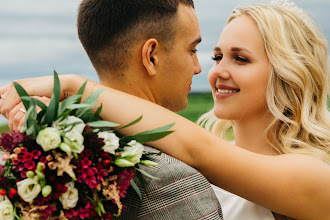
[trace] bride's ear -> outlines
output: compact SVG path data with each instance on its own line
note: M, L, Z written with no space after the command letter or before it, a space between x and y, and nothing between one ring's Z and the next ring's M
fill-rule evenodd
M145 42L144 46L143 44L142 53L142 62L149 75L152 76L156 75L156 69L158 64L159 46L159 42L155 39L152 38Z

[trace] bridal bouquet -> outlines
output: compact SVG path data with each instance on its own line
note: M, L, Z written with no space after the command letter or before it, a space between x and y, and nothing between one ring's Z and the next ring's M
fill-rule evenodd
M4 166L0 166L0 219L110 219L114 216L120 216L125 209L121 199L125 197L127 187L132 186L141 198L141 193L132 178L134 174L143 181L143 174L153 178L149 174L138 168L138 165L154 166L158 164L148 160L150 153L145 152L142 143L159 139L171 133L170 129L172 125L141 133L131 136L124 136L119 133L120 129L125 128L139 122L140 118L120 128L115 123L103 121L100 115L102 105L93 114L92 109L96 103L101 90L92 93L82 104L81 99L86 83L81 88L76 95L68 98L60 102L60 85L58 77L55 71L54 76L54 88L52 97L48 107L38 100L30 97L24 89L18 84L14 83L16 88L27 111L23 129L9 134L3 134L0 140L0 145L3 151ZM36 107L39 106L39 114Z

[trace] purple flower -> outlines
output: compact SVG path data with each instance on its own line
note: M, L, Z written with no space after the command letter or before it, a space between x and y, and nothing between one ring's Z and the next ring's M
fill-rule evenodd
M15 146L20 143L22 143L24 139L24 135L20 132L18 131L14 131L13 133L12 131L13 145Z
M11 134L4 133L4 135L3 133L0 139L0 146L2 146L4 150L10 153L15 145L13 145L13 137L9 135Z

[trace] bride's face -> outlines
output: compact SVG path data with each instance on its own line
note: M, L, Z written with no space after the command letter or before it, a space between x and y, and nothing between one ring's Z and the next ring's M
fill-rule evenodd
M227 24L223 30L217 45L214 50L214 55L215 63L209 73L208 79L212 90L214 101L214 113L219 118L231 120L240 120L258 118L267 112L266 95L266 88L270 71L270 64L264 46L264 42L255 22L248 16L244 15L236 18Z

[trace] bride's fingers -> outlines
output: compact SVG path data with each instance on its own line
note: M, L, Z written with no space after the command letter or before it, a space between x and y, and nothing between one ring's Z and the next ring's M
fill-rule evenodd
M14 107L10 112L8 116L8 125L11 131L16 130L17 130L18 127L21 120L23 119L24 122L24 120L26 111L22 103L20 103Z
M19 130L24 124L25 117L26 113L26 111L22 102L21 102L13 108L9 114L9 116L8 121L9 119L8 125L11 130ZM33 96L33 98L35 98L39 100L48 106L50 102L50 99L46 97L41 97ZM37 106L37 112L40 112L41 110L42 109Z
M17 93L13 83L4 87L6 88L1 90L0 109L0 113L5 117L8 119L9 118L9 114L14 107L21 101L19 96Z
M19 124L17 129L20 130L24 125L25 117L23 117L19 123Z

